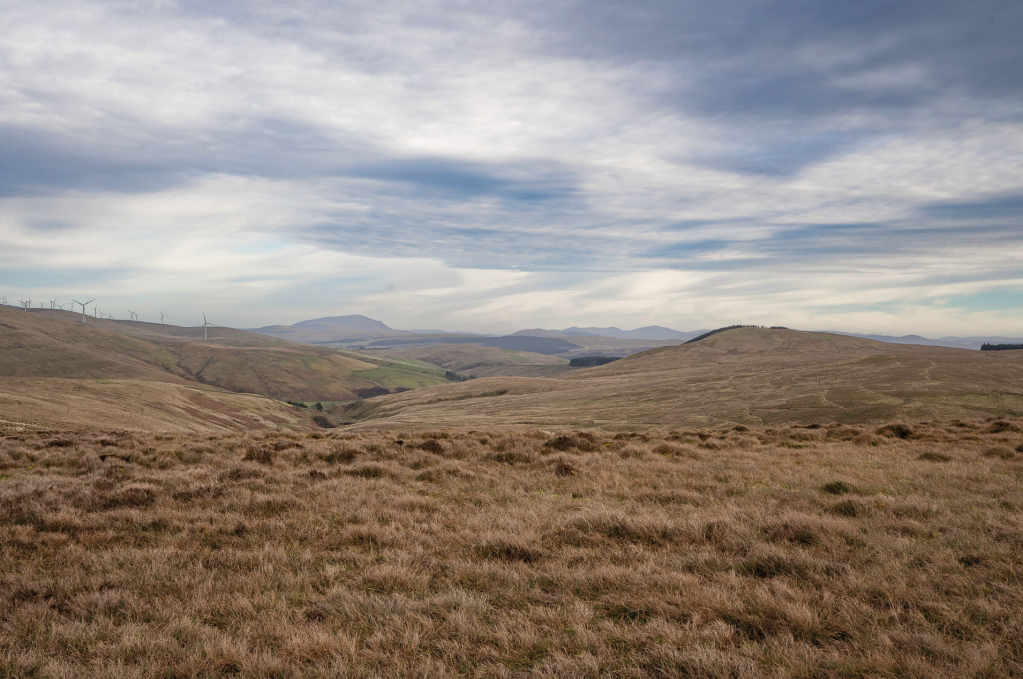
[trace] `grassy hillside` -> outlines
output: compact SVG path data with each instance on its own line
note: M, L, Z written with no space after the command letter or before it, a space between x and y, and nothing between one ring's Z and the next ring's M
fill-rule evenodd
M567 372L549 379L493 378L373 399L339 409L338 415L365 421L364 426L389 426L393 423L480 426L599 426L615 428L712 424L721 422L759 424L782 422L869 422L903 418L922 420L937 417L967 417L1023 413L1023 352L988 352L884 343L838 335L746 328L723 332L694 344L650 350L601 367Z
M150 436L120 432L0 432L0 501L0 677L549 677L910 678L1023 676L1023 590L1018 581L1023 568L1023 420L957 421L907 427L685 428L634 435L566 431L414 430L309 436Z
M248 347L221 346L217 343L190 343L172 348L179 357L179 366L197 381L235 391L261 394L287 400L308 401L351 401L366 396L447 383L441 370L408 363L365 357L337 350L302 346Z
M292 407L270 398L245 394L236 394L194 385L128 380L105 380L0 378L0 428L28 432L55 427L66 429L112 429L142 432L223 433L282 428L287 431L311 431L319 428L311 421L309 412Z
M121 379L183 383L196 382L234 391L299 401L350 401L365 396L446 383L442 370L417 363L359 355L330 348L307 346L227 328L212 328L209 341L203 341L201 329L146 323L90 319L84 325L74 313L56 311L27 312L9 307L0 307L0 377L47 377L97 379Z
M97 321L84 324L73 320L74 315L63 311L64 316L22 311L8 306L0 306L0 377L50 377L128 379L180 382L186 377L176 366L177 356L158 345L131 335L104 329Z
M394 349L383 353L388 356L415 359L466 375L471 374L479 377L490 376L521 376L542 377L557 374L568 370L568 360L556 356L491 347L463 344L446 344L426 347Z

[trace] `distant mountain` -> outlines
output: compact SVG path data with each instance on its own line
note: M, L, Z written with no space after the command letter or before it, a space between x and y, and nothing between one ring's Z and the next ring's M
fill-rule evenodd
M327 317L303 321L293 324L289 327L303 331L334 330L340 329L385 332L393 332L395 331L382 322L361 315Z
M579 349L578 345L562 338L553 338L530 335L517 335L501 337L467 336L451 336L440 339L436 338L416 338L404 337L392 339L386 339L374 341L367 345L368 348L391 348L434 345L439 344L472 344L518 351L545 354L550 355L568 352Z
M705 330L698 330L685 332L675 330L661 326L652 325L630 330L622 330L616 327L608 327L604 328L592 327L579 328L573 327L562 331L566 336L575 333L614 338L629 339L666 340L676 339L687 340L702 334Z
M508 336L525 336L532 337L555 338L564 338L568 336L564 332L555 330L548 330L537 328L531 329L521 330L513 333Z
M678 331L660 326L648 326L632 330L625 330L615 327L586 327L582 328L574 326L563 330L546 330L538 328L518 331L513 335L525 335L529 336L558 338L563 337L602 337L620 339L660 340L686 340L691 339L702 334L706 330L698 330L686 332Z
M497 337L498 335L460 331L455 331L436 329L411 329L403 332L421 334L448 335L469 336L492 337Z
M275 325L250 329L250 331L285 339L302 342L321 342L339 340L346 338L374 338L404 334L405 331L395 330L381 322L362 315L327 317L301 321L291 325Z
M987 343L995 344L1004 343L1022 343L1023 339L991 336L975 336L965 337L947 336L936 339L927 338L917 335L894 336L884 335L847 333L834 331L824 331L829 333L875 340L888 343L899 344L908 344L980 350L981 345Z

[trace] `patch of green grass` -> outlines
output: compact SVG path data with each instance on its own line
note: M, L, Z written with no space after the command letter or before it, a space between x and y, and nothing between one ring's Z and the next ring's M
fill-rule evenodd
M446 383L449 382L440 375L400 364L391 364L372 370L354 372L353 376L369 380L391 389L399 387L412 389Z

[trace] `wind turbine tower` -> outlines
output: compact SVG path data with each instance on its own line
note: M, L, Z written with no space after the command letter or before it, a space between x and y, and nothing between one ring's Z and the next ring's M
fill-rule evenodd
M204 312L203 311L204 324L203 322L204 336L204 341L207 340L207 333L208 327L214 325L209 323L208 322L205 316Z
M91 300L85 303L78 302L77 300L73 300L73 304L78 304L82 306L82 322L85 323L86 316L85 311L86 305L95 301L96 300Z
M160 311L161 323L162 324L164 324L164 315L162 311Z
M131 315L131 319L129 320L136 321L137 321L137 318L138 312L133 312L135 311L128 310L130 315Z

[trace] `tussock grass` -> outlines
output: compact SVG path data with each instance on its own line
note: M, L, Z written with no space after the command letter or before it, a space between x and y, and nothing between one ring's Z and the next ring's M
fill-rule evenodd
M740 427L647 432L448 430L209 437L6 431L0 442L0 676L94 677L298 676L321 677L429 676L706 677L1007 677L1023 675L1023 563L1023 464L1018 419L893 424L867 431L839 424L767 429Z

